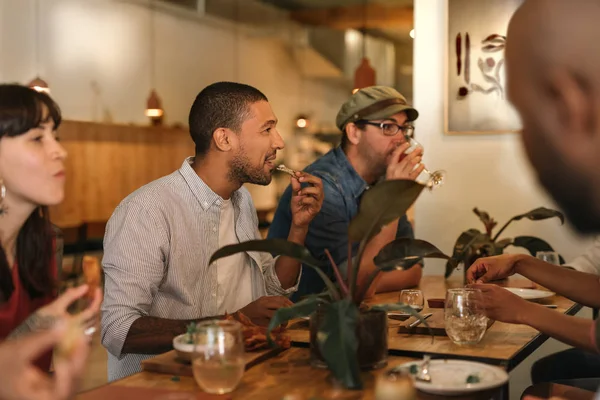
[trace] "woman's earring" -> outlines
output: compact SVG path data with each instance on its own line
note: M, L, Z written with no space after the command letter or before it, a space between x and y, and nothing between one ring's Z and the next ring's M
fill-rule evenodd
M0 216L1 216L7 213L7 208L5 202L6 192L6 188L2 180L0 180Z

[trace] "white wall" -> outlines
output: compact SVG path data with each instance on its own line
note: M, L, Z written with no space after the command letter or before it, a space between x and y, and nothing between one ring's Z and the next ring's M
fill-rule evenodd
M150 89L150 9L114 0L40 0L41 10L40 74L51 86L52 94L59 103L67 119L148 124L143 112ZM236 31L197 21L178 18L170 14L157 13L155 18L156 52L156 87L166 111L166 124L187 123L189 109L195 96L204 86L219 80L236 80L256 86L268 96L280 121L283 135L291 134L294 116L299 113L311 113L317 123L334 121L339 106L347 96L350 89L336 84L303 80L293 59L290 47L280 41L261 37L245 37L241 33L236 46ZM35 57L34 0L0 0L0 78L3 82L15 81L27 84L36 74Z
M520 136L512 134L485 136L449 136L443 134L444 81L446 30L446 0L415 0L414 81L413 85L415 106L420 112L416 133L425 148L424 159L428 167L445 169L448 173L446 185L436 191L423 193L415 205L416 237L432 242L445 252L451 252L456 239L461 232L470 228L484 228L471 210L475 207L488 211L501 225L512 216L540 206L557 207L538 184L521 147ZM505 231L505 236L526 235L538 236L546 240L568 260L585 250L590 241L576 235L569 226L560 226L557 219L536 222L526 221L516 222ZM427 260L426 274L443 274L444 262Z

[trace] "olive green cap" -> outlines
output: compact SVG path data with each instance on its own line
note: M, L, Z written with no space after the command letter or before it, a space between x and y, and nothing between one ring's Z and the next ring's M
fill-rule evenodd
M376 120L390 117L400 112L405 112L407 115L407 122L416 120L419 114L406 100L398 91L393 88L384 86L371 86L359 90L354 94L341 107L336 118L336 124L339 129L343 131L346 124L350 122L354 122L358 120Z

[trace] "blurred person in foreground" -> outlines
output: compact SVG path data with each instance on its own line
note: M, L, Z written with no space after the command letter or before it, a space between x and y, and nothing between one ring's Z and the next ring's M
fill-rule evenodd
M542 184L561 206L576 229L583 233L600 233L600 83L600 54L595 49L595 38L600 36L600 2L592 0L555 1L551 0L526 0L512 18L508 30L506 56L508 95L521 117L523 125L522 137L527 156L533 165ZM551 265L541 265L522 255L504 255L477 260L468 270L468 280L484 292L484 304L490 318L511 323L526 324L554 338L590 352L599 352L600 330L599 321L568 316L524 300L498 286L486 283L518 273L545 287L578 303L595 308L600 307L600 279L595 275ZM590 377L588 389L598 386Z

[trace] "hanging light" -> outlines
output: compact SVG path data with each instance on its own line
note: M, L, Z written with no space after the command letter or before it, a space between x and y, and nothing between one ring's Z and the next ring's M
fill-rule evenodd
M40 20L39 16L40 12L39 7L39 0L36 0L35 5L34 27L35 31L35 57L36 69L39 73L40 68L39 51L39 45L40 39L39 28ZM37 75L33 80L29 82L27 86L39 92L43 92L49 94L50 92L48 83Z
M29 82L27 86L39 92L41 92L49 94L50 92L49 86L48 86L47 82L42 79L38 76L30 82Z
M355 73L354 84L354 93L360 89L365 87L374 86L376 82L376 73L370 64L368 57L363 57L363 58Z
M157 126L162 124L164 113L162 106L162 103L155 89L155 28L154 23L155 9L154 0L153 0L151 4L150 33L150 77L152 89L147 100L145 114L150 120L152 125Z
M366 34L367 24L367 6L368 0L365 0L364 5L364 9L363 13L364 17L363 28L363 57L360 64L357 68L355 72L354 81L354 88L352 92L353 94L362 88L376 85L376 72L370 64L369 60L367 57L366 50L367 32Z
M152 90L147 100L147 104L146 108L145 115L151 118L162 117L165 111L162 108L161 101L157 94L155 90Z
M296 126L301 129L307 128L309 124L309 120L307 116L303 115L299 115L296 120Z

